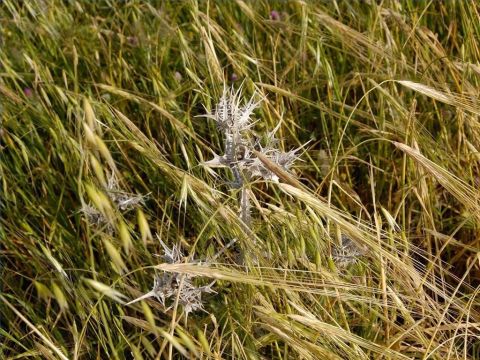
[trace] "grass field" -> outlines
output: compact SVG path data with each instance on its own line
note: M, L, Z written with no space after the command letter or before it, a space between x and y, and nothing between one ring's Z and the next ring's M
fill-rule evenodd
M480 102L480 7L477 1L273 1L5 0L0 1L0 247L0 359L465 359L480 359ZM248 111L240 106L252 98L251 121L241 129L244 156L228 147L233 135L219 121L222 94L236 90L240 116ZM225 153L223 168L209 166ZM298 157L290 168L284 164L289 155ZM261 147L272 139L270 151Z

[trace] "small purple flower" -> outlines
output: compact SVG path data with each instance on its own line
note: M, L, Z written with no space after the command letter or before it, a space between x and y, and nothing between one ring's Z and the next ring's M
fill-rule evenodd
M230 79L233 83L234 82L238 80L238 75L236 73L232 73L230 77Z
M31 88L27 87L26 86L23 90L25 96L28 97L32 97L33 95L33 90Z
M270 13L270 19L274 21L279 21L281 20L280 13L278 11L274 10L273 9Z

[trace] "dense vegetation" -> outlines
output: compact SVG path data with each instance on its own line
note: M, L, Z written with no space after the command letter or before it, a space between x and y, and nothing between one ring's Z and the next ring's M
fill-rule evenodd
M477 1L193 1L156 1L4 0L0 2L0 213L0 358L91 359L235 358L253 359L480 359L480 231L480 108L478 101L480 74L480 7ZM213 169L204 163L224 151L225 140L214 121L201 115L214 113L224 90L239 89L239 97L259 101L251 131L260 139L277 128L278 149L284 153L308 143L289 170L264 157L256 158L273 176L243 179L242 187L233 186L232 169ZM251 208L247 224L239 209L244 195L250 196Z

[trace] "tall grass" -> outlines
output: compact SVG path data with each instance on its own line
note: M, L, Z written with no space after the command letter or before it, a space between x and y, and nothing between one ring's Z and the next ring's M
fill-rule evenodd
M0 359L169 359L173 358L308 359L480 359L480 241L479 151L480 9L475 1L355 1L349 2L257 1L25 1L5 0L0 3L0 144L1 212ZM203 164L224 149L223 139L213 123L200 116L213 111L226 85L237 90L242 82L245 100L256 92L263 100L255 111L255 131L260 137L278 125L279 150L286 151L311 141L291 175L260 155L263 165L278 176L280 183L254 179L243 185L253 194L248 230L238 209L239 190L229 185L234 180L228 171L214 171ZM212 284L213 291L201 295L203 310L186 312L180 297L186 281L199 288ZM130 302L150 292L155 279L165 279L174 274L176 290L165 305L153 296ZM179 262L165 261L165 250L176 247L184 256Z

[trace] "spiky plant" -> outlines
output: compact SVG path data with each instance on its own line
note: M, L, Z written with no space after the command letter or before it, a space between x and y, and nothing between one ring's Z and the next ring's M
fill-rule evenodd
M208 113L205 117L212 119L216 122L217 128L222 134L224 151L223 155L214 154L213 158L203 164L213 168L228 168L233 176L231 187L239 190L240 218L247 229L251 227L251 198L252 194L249 189L249 183L257 177L267 181L279 182L279 176L266 165L265 160L260 159L256 154L260 153L268 161L279 166L284 170L288 171L293 164L298 158L298 153L305 145L287 152L277 149L278 139L274 136L280 127L280 123L270 132L265 137L264 143L254 131L252 126L257 122L254 118L254 111L262 100L255 101L256 93L246 102L242 104L241 87L236 91L225 87L222 95L213 113Z
M202 293L216 293L212 288L214 281L205 286L197 286L192 282L193 276L189 275L184 275L177 273L171 273L163 272L160 274L155 275L154 282L152 290L141 296L125 304L130 305L142 300L153 297L157 299L168 311L173 305L173 301L168 307L166 301L170 299L174 299L178 298L178 302L183 308L186 318L191 311L204 310L202 299ZM162 257L165 262L169 264L174 264L181 263L183 259L183 254L178 246L173 245L171 249L157 236L160 243L163 249L164 253Z
M149 195L132 194L121 190L118 180L114 172L112 172L109 177L106 185L104 188L106 195L119 211L124 212L131 210L143 204L145 199ZM98 227L102 226L106 226L107 232L112 232L114 227L110 224L108 219L95 207L88 203L83 202L80 212L85 216L89 223Z

